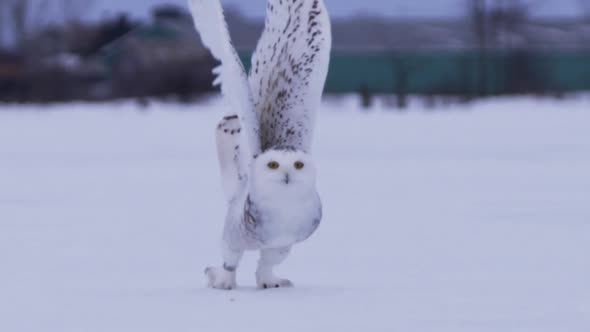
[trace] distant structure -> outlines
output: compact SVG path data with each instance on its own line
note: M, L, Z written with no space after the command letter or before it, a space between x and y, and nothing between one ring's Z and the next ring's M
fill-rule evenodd
M139 97L160 96L175 94L183 98L187 98L199 91L208 91L212 89L211 84L212 77L211 68L215 65L207 49L202 46L193 26L192 19L185 11L173 6L163 6L155 9L152 23L139 25L126 34L101 49L101 57L105 60L114 82L113 89L113 94L123 97L130 95Z
M349 93L355 91L374 94L393 94L398 97L397 106L403 108L408 94L439 95L456 95L469 99L484 95L533 93L548 94L560 94L572 91L590 90L590 24L589 20L557 19L531 19L521 12L496 10L490 13L485 22L484 45L468 19L390 19L368 16L334 20L333 25L334 40L332 65L326 89L332 93ZM232 12L228 17L232 36L247 66L256 41L256 36L262 28L262 22L246 19Z
M52 26L42 30L27 40L20 52L0 53L0 96L0 100L50 102L76 99L85 100L105 100L119 98L137 98L175 96L184 100L197 94L212 90L211 84L212 76L211 69L215 63L205 48L201 45L192 25L192 20L184 10L173 6L155 7L152 19L148 22L133 22L123 16L96 24L86 23L69 24L64 26Z
M400 50L469 50L478 48L480 44L477 36L464 19L439 19L423 18L393 19L369 16L359 16L333 20L334 49L339 52L364 52L385 51L393 49ZM495 18L490 18L494 23L490 22L488 29L489 48L495 49L518 48L525 48L537 50L576 50L589 48L590 24L589 20L559 19L527 19L516 26L502 23L502 19L496 14ZM231 33L237 48L243 51L250 51L254 49L258 35L263 27L263 22L246 18L231 10L227 15Z
M406 106L408 95L450 96L468 100L482 96L514 94L546 94L560 96L566 93L590 89L590 20L586 18L574 19L534 19L528 16L526 7L505 7L483 8L480 0L465 1L473 4L463 19L388 19L380 17L360 16L333 20L333 44L332 61L326 87L327 93L361 93L368 105L373 94L395 95L396 101L391 103L400 109ZM183 7L159 6L154 9L152 17L144 22L134 22L123 15L96 23L69 22L60 26L48 26L28 36L18 49L0 50L0 101L33 101L42 102L72 100L107 100L117 98L173 97L183 100L211 91L212 69L215 63L194 31L190 16ZM237 11L227 10L226 15L234 43L245 65L249 67L251 55L263 28L263 21L244 17Z

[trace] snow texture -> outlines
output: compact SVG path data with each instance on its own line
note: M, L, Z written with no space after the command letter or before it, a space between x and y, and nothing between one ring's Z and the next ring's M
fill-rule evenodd
M584 332L590 330L590 101L581 97L568 101L522 99L499 99L466 106L447 106L444 111L426 111L416 104L406 113L377 110L363 115L352 98L326 102L318 118L315 153L320 191L324 200L324 221L315 236L297 247L276 273L290 276L296 288L261 291L255 289L254 269L257 257L248 254L238 274L239 289L230 292L207 289L203 268L218 263L218 248L226 205L219 179L214 140L215 126L224 112L218 98L190 106L154 103L146 113L132 103L55 106L0 106L0 331L21 332L107 331L112 332L191 331L358 331L449 332L471 331Z

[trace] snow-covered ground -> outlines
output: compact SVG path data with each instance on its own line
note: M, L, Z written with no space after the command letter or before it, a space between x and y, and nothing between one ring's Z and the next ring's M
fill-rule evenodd
M350 100L327 102L319 118L315 152L319 168L320 189L326 210L323 225L309 241L297 247L279 272L296 283L293 289L262 291L254 289L255 254L248 254L239 273L240 290L228 292L206 289L203 271L207 265L219 263L218 245L225 208L215 158L213 129L221 113L219 99L188 106L153 104L149 111L141 111L132 103L111 104L40 107L0 106L0 332L295 331L352 331L449 332L469 331L590 332L590 100L581 98L570 101L504 99L482 102L469 106L449 106L443 111L425 111L415 104L411 112L359 112Z

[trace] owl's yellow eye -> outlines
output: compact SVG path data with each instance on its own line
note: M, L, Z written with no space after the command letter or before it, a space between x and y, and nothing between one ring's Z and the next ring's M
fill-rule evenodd
M294 167L298 170L300 170L304 168L305 164L303 162L297 161L296 163L295 161Z
M279 163L275 161L272 161L267 164L268 168L275 170L279 168Z

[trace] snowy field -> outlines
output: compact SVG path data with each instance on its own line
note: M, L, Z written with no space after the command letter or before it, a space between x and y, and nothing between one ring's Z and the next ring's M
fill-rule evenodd
M218 246L225 206L217 170L213 129L222 112L219 99L188 106L156 104L142 111L132 103L88 105L37 107L0 106L0 332L49 332L340 331L458 332L467 331L590 332L590 99L581 97L568 101L520 99L500 99L433 112L414 105L411 112L401 113L378 110L362 115L350 100L326 102L319 118L315 149L326 218L316 235L298 247L277 272L295 282L296 288L264 291L254 289L255 254L247 255L237 278L241 287L231 292L206 289L205 266L220 263Z

